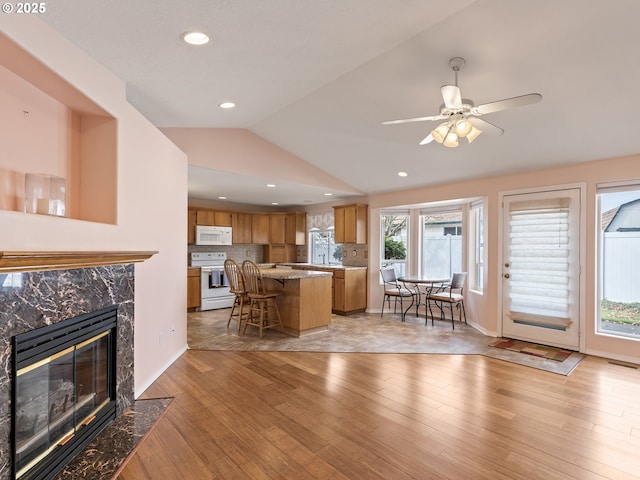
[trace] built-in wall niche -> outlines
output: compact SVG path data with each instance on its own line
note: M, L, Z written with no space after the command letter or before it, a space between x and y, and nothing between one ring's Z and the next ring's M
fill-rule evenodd
M65 216L69 218L111 224L116 224L117 204L117 119L5 35L0 34L0 120L0 210L24 212L25 176L28 172L65 178L66 182L66 201Z

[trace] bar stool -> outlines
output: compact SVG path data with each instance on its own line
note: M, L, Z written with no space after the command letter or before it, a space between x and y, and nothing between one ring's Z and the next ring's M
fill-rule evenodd
M228 320L227 329L234 318L238 321L238 334L240 334L241 324L244 319L249 317L249 311L245 312L245 305L249 307L250 299L245 288L244 280L240 265L233 259L226 259L224 263L224 270L228 280L230 288L230 292L235 295L234 303Z
M245 260L242 265L242 270L246 288L250 301L249 315L245 324L243 334L249 325L258 327L260 338L262 338L263 330L270 328L279 327L280 331L284 331L276 300L279 293L265 291L262 274L258 266L252 260ZM269 314L269 306L272 306L276 318L272 319Z

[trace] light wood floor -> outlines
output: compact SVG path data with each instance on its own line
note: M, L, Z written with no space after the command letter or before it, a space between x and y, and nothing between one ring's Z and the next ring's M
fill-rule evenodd
M477 355L268 352L222 352L189 350L155 382L143 397L176 397L166 414L142 443L120 475L118 480L161 479L488 479L640 479L640 371L612 364L595 357L586 357L568 377Z

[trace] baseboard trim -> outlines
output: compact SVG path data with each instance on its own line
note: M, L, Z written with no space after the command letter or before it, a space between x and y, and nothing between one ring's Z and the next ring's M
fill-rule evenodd
M620 361L637 365L640 364L640 360L636 357L631 357L624 355L620 355L610 352L603 352L591 349L586 349L588 350L584 352L580 352L586 354L603 358L608 359Z
M134 394L135 399L138 399L151 385L154 382L180 357L187 351L188 345L185 344L166 364L156 371L152 378L143 384L140 388L136 388Z

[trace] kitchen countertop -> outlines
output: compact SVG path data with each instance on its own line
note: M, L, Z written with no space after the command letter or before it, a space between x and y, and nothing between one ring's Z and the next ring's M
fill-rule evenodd
M260 268L261 272L264 278L270 278L279 280L296 279L300 279L325 276L330 276L331 272L326 271L306 270L301 270L289 268Z
M327 271L342 270L365 270L369 267L363 266L347 266L339 264L326 264L304 263L287 263L281 265L287 266L298 269L313 270L323 270Z

